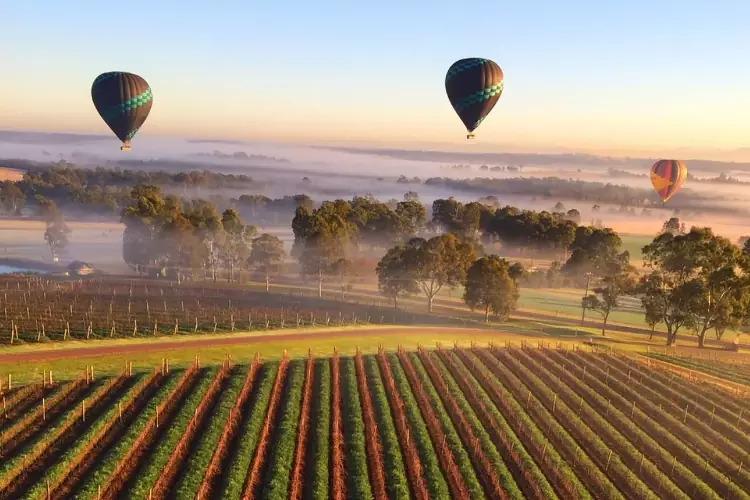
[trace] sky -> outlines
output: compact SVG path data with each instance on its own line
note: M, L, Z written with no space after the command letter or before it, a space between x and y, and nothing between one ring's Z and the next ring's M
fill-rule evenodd
M750 29L750 3L746 0L529 0L525 1L421 0L362 2L317 0L105 1L0 0L0 129L109 133L90 101L91 81L102 72L116 70L139 73L154 90L154 108L138 136L162 135L317 143L385 144L404 147L427 144L484 149L576 150L616 154L635 154L642 151L732 151L750 147ZM445 96L444 74L455 59L484 56L498 62L505 74L505 92L468 147L464 129Z

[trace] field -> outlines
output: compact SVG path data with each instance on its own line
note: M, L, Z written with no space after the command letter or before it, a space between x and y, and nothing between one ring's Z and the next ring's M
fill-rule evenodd
M69 381L49 380L23 386L3 386L4 411L1 420L0 498L321 498L656 498L750 498L750 470L746 467L750 445L750 399L695 380L687 380L664 369L611 350L522 347L508 345L388 351L344 356L262 359L254 357L249 364L202 365L198 362L177 370L164 360L157 369L102 376L88 368L85 375Z

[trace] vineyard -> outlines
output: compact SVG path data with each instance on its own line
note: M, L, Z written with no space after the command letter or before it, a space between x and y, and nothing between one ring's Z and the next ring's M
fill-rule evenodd
M116 377L97 377L92 367L77 380L57 381L46 375L42 383L18 387L3 385L0 424L0 498L64 499L165 498L236 499L259 498L325 499L368 498L545 499L549 498L750 499L750 400L712 386L691 381L617 353L508 346L387 352L349 357L287 359L264 363L256 356L247 366L227 361L221 365L171 369L166 359L154 372L138 373L129 368Z
M269 293L246 287L216 286L209 284L180 284L139 280L95 279L67 281L36 277L0 277L0 344L10 344L89 339L147 337L308 327L345 326L368 324L421 324L447 322L446 318L411 313L393 308L374 300L364 303L325 300L287 293Z

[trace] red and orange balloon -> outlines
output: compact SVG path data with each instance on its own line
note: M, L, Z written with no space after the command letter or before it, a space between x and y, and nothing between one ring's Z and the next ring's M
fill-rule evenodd
M687 176L687 168L683 162L678 160L673 160L666 159L657 161L651 168L650 177L654 189L665 203L678 191L684 182Z

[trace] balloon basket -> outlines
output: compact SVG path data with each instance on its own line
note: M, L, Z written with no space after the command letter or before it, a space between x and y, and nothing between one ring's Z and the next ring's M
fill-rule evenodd
M469 134L466 136L467 140L470 140L475 138L475 135L473 134Z
M120 147L121 151L129 151L131 150L131 146L127 145L124 145Z

